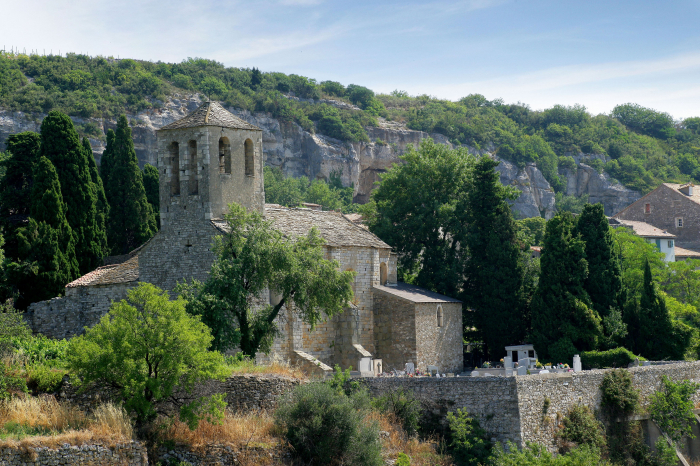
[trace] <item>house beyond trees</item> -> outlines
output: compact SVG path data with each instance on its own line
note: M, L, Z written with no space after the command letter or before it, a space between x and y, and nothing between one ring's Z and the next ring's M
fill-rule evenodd
M679 185L681 184L664 183L657 188L613 216L615 219L643 222L675 236L675 243L685 249L700 250L700 191L692 184Z
M397 282L397 257L382 240L337 212L326 212L311 208L286 208L264 203L262 131L231 114L217 103L207 102L186 117L157 131L161 230L149 241L127 255L109 258L105 265L67 285L65 297L31 304L27 317L34 330L55 338L67 338L82 333L84 326L93 326L108 310L112 301L125 299L127 290L144 281L172 292L178 282L194 278L204 282L215 258L211 248L214 237L225 232L223 217L229 203L234 202L262 213L287 237L303 235L316 225L325 241L325 258L337 260L343 270L354 270L357 274L353 285L354 301L348 309L312 330L285 307L276 320L281 334L274 342L272 354L294 362L314 362L358 368L358 360L366 358L382 359L384 369L401 368L410 361L423 371L429 365L437 366L441 372L462 372L462 315L460 301ZM257 299L276 303L276 294L267 292Z

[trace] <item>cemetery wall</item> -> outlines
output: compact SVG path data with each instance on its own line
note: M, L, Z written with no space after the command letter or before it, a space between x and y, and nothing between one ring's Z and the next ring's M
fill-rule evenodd
M145 466L149 464L145 445L139 442L132 441L130 442L107 446L100 444L93 444L77 446L66 444L56 448L52 448L39 445L21 444L0 448L0 466L47 465L71 465L75 464L98 465L141 466Z

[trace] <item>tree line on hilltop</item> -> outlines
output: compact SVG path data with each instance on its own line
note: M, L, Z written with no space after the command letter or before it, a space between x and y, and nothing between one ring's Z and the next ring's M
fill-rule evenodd
M116 131L107 130L107 144L99 171L89 142L85 137L81 141L72 121L67 114L52 110L42 122L40 133L26 132L9 135L7 142L7 152L0 162L0 241L5 252L0 269L0 300L4 301L13 298L18 309L25 309L30 303L62 295L66 284L102 265L105 256L125 254L142 244L157 232L158 192L158 173L155 167L147 166L143 172L139 169L129 125L125 116L119 116Z
M69 54L65 57L0 53L0 106L12 110L40 113L55 109L84 118L113 118L118 114L159 107L175 92L198 92L234 108L267 113L282 121L297 123L306 130L350 142L370 142L365 128L378 125L378 117L405 123L410 129L446 135L453 144L493 150L501 157L522 167L528 163L536 164L557 193L565 190L564 171L577 168L573 156L584 155L584 162L633 189L648 192L662 182L700 181L700 116L675 121L669 114L629 103L616 106L610 115L591 115L581 105L567 106L559 105L540 111L521 103L507 104L500 99L489 100L476 93L454 102L423 95L410 96L402 90L380 95L361 85L316 80L297 75L229 67L215 61L201 58L189 58L177 64ZM82 136L103 137L98 125L88 120L77 128ZM329 99L355 106L332 105L321 100Z

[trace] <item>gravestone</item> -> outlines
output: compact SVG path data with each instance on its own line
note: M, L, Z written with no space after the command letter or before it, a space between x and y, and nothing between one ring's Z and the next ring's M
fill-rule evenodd
M373 359L372 361L373 367L373 371L375 376L379 376L382 372L382 359Z
M428 373L432 376L438 373L438 366L428 365L427 368Z
M405 370L407 374L415 374L415 366L413 363L409 362L405 364Z
M372 359L369 357L360 358L358 366L359 371L362 377L374 377L374 372L372 364Z
M527 375L527 367L525 366L519 366L517 369L517 375Z
M578 354L573 356L573 368L574 372L581 372L582 368L580 356Z

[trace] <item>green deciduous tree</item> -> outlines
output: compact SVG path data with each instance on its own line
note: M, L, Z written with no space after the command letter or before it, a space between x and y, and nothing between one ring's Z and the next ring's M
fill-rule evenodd
M479 338L485 343L490 354L495 357L501 354L505 346L520 343L528 332L529 312L523 293L524 271L522 254L517 238L516 225L507 201L515 199L518 193L513 189L502 186L495 168L500 163L488 157L482 157L474 166L472 188L468 193L464 207L466 225L466 233L462 245L468 248L469 253L464 270L463 296L465 324L469 327L475 327Z
M86 273L101 265L104 254L100 229L97 222L97 198L84 150L72 121L68 116L58 111L51 111L43 121L41 127L41 155L49 159L55 167L61 187L61 191L66 207L66 216L75 238L75 250L81 273Z
M541 262L541 272L538 287L532 300L532 328L531 339L540 357L559 362L570 361L574 354L578 352L595 349L602 332L600 318L592 308L585 286L588 270L585 254L585 244L579 237L574 235L574 218L569 212L558 214L547 223Z
M109 212L109 205L107 201L102 180L99 175L91 145L87 138L83 138L82 143L89 169L91 178L94 188L97 201L96 208L96 220L99 231L98 236L104 255L108 254L107 238L106 231L106 224Z
M109 248L112 254L125 254L142 244L154 235L157 230L156 222L151 206L148 202L143 182L143 175L139 168L129 125L125 116L121 115L118 120L113 149L110 155L108 173L105 182L105 191L110 210L107 226Z
M692 428L695 423L694 405L692 397L700 388L700 384L685 380L676 383L664 375L662 379L662 389L651 395L651 402L649 408L652 418L663 432L666 433L677 445L685 437L694 438Z
M55 297L63 293L64 286L78 276L79 271L75 250L74 236L66 218L66 210L57 173L53 165L47 158L42 156L35 165L33 176L34 180L31 197L32 209L28 225L18 230L17 234L20 258L35 265L31 270L14 277L19 293L16 306L22 310L30 303Z
M128 291L126 300L115 302L98 324L70 342L67 357L68 365L86 386L92 384L117 390L123 399L127 410L135 414L139 427L154 419L156 415L163 412L163 403L170 402L180 406L180 418L195 429L199 418L222 419L224 404L222 394L204 398L191 395L196 384L212 379L223 380L227 374L221 353L208 351L212 338L210 331L198 317L190 315L185 311L185 301L181 298L169 300L167 293L148 283L140 283L138 287Z
M31 210L31 191L33 183L32 175L35 164L39 157L40 135L33 132L23 132L8 136L6 143L9 157L2 162L2 168L6 172L0 183L0 225L5 235L7 243L5 247L7 257L14 259L18 257L17 244L13 233L26 222Z
M148 202L151 206L153 212L155 216L157 227L160 228L160 202L159 198L160 194L159 189L159 173L157 168L149 164L145 164L143 172L143 182Z
M447 295L456 296L461 286L466 248L459 248L458 239L462 237L465 213L461 205L469 189L475 159L469 155L466 149L452 150L442 144L437 144L430 139L424 139L417 150L410 146L401 159L404 163L394 165L383 176L378 188L371 195L376 207L376 213L367 219L371 231L393 247L398 254L400 279Z
M312 327L323 319L342 312L352 299L353 272L340 272L338 262L325 260L322 245L324 241L313 228L307 236L288 240L257 212L246 212L245 208L237 204L230 204L230 211L225 217L230 231L215 244L216 258L207 281L188 290L190 301L187 311L202 316L203 321L212 329L214 349L225 350L239 345L242 352L251 357L259 350L268 351L276 332L275 319L285 305ZM270 288L279 296L279 301L269 305L255 306L253 300Z

